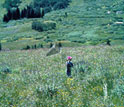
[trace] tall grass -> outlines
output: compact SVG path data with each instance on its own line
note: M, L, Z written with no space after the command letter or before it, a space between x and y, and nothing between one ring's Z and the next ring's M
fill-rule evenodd
M0 52L0 65L4 67L6 66L12 71L9 73L7 73L0 71L0 77L1 75L0 82L0 107L10 106L17 107L17 106L24 107L28 106L31 107L59 107L63 106L76 107L104 107L109 106L111 107L116 106L114 107L124 106L123 97L123 90L124 84L123 86L124 72L124 46L115 46L111 47L105 46L86 46L88 47L70 48L63 48L61 53L52 56L46 57L47 49L43 49L23 51L18 51ZM71 55L73 58L74 67L72 70L72 78L67 78L65 70L66 70L65 61L67 55ZM85 72L81 72L80 69L84 71Z

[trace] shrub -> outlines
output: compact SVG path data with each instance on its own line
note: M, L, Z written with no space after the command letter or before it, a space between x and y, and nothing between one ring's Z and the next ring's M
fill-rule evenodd
M25 49L24 47L23 49L25 50L29 50L31 48L28 44Z
M51 7L47 7L45 8L44 9L44 13L47 13L51 11L52 10Z
M32 25L32 29L42 32L43 31L43 27L42 23L38 22L33 22Z
M0 65L0 73L10 73L11 71L11 69L6 65Z
M55 4L53 8L55 9L53 10L63 9L67 7L67 4L63 2L59 2Z
M37 21L38 22L33 22L32 25L32 29L42 32L42 31L46 31L51 30L56 28L56 23L52 21L39 22Z
M40 44L40 48L43 48L43 46L44 45Z

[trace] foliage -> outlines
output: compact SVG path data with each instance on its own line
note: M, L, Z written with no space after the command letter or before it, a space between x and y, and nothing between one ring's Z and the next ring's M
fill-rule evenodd
M54 8L54 10L66 8L68 6L68 2L70 1L66 0L61 0L63 1L59 0L60 1L54 0L34 0L34 2L33 3L29 3L31 4L20 11L19 8L19 6L21 2L20 0L6 0L4 4L3 4L6 9L7 9L8 13L4 15L3 20L4 22L8 22L9 20L13 20L13 19L15 20L26 17L27 18L39 18L44 16L44 14L49 12L53 10L51 9ZM17 8L17 10L16 11L12 11L11 13L11 9L14 9L12 8ZM41 10L40 8L45 8ZM10 16L15 15L12 17Z
M51 30L56 28L56 23L51 21L47 21L43 22L33 22L32 25L32 29L34 29L41 32L44 31L46 31Z
M32 8L31 6L27 6L27 8L24 8L21 12L20 9L18 7L13 9L8 9L8 10L7 14L4 15L3 20L5 22L9 22L9 20L16 20L22 18L39 18L44 16L44 12L43 8L42 10L39 8Z
M48 7L55 8L55 10L58 9L62 9L68 6L70 1L71 0L34 0L34 7L38 7L47 8Z
M55 9L53 10L57 10L66 8L68 4L65 4L68 2L59 2L55 4L53 8Z
M6 10L13 8L17 8L21 2L21 0L5 0L5 3L3 4L4 8L8 9Z
M7 65L5 64L0 64L0 74L3 73L10 73L11 72L11 68Z
M28 19L23 17L25 17L22 11L24 8L27 12L27 5L28 3L28 7L32 7L35 10L38 6L35 7L33 3L31 5L30 2L28 2L32 0L23 0L21 4L21 7L23 4L23 8L19 8L21 16L21 20L13 20L8 23L1 23L0 26L0 40L1 40L3 44L2 48L19 49L25 47L29 44L31 46L29 42L34 42L34 41L38 43L40 42L45 44L46 45L50 44L49 43L49 42L60 41L65 41L63 45L65 46L84 45L106 45L108 40L112 41L109 43L112 45L123 45L124 43L124 28L123 24L117 24L115 23L117 22L121 22L123 23L123 15L124 17L123 10L123 1L121 0L113 0L115 1L107 0L78 0L79 1L71 0L73 1L68 3L70 4L68 8L51 12L47 13L44 17L45 18L40 18ZM45 20L51 20L56 22L57 24L56 29L42 32L38 32L35 30L31 29L32 22L37 21L41 21L43 22ZM29 41L20 41L21 38L33 38L33 40ZM53 11L53 7L49 6L50 7L41 8L41 10L43 9L45 14L45 9L45 8L49 8ZM2 14L7 12L1 9L1 13L0 17L4 16ZM52 2L53 0L50 1L53 3L50 5L54 6L56 2ZM3 3L4 0L0 1ZM60 2L61 1L57 0L56 1Z

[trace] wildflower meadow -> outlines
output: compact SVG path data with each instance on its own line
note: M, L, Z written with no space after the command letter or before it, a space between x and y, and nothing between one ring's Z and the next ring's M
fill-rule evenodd
M84 47L62 48L60 53L50 56L46 57L46 54L49 50L44 48L43 49L31 50L24 50L4 51L0 52L0 107L124 107L124 46L82 46ZM74 65L72 69L72 78L67 77L66 72L66 58L68 55L72 56Z

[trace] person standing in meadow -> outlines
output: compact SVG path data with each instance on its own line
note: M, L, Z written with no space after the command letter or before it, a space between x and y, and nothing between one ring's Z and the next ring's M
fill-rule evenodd
M68 77L71 77L71 69L73 66L73 64L71 60L73 59L71 58L73 57L69 56L68 55L66 64L67 68L67 71L66 72Z

